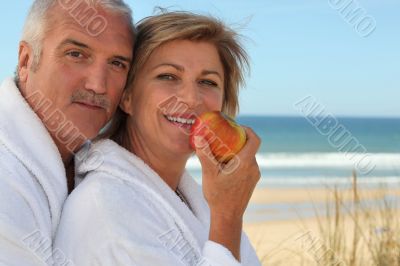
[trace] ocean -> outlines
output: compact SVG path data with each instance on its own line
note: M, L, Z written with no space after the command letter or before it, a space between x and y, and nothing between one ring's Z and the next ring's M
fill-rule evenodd
M261 170L262 177L259 183L258 187L305 187L350 186L353 172L357 174L359 186L388 186L400 184L400 119L390 118L337 118L337 123L329 129L329 121L316 118L309 120L303 117L275 117L253 116L242 116L237 119L240 124L250 127L262 138L262 144L257 155L257 161ZM187 169L201 183L201 167L197 158L193 157L188 161Z

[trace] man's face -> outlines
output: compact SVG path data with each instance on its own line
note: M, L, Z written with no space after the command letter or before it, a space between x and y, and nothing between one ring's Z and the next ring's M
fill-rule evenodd
M89 139L94 138L102 127L110 120L115 111L126 83L133 51L133 36L126 18L120 15L97 8L98 15L103 16L108 26L97 36L90 35L86 28L81 26L71 15L60 7L55 7L50 13L55 18L46 34L42 43L42 52L38 68L34 72L28 64L26 77L21 80L21 87L24 95L32 107L39 115L57 144L64 141L60 132L55 132L61 129L64 125L54 125L58 121L63 123L67 126L73 128ZM49 103L49 107L36 108L38 93ZM36 95L34 103L30 99L30 95ZM60 117L60 113L65 117ZM68 134L64 132L64 137Z

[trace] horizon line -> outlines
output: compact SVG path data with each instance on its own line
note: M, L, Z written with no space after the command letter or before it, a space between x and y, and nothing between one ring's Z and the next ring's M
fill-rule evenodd
M348 118L369 119L400 119L400 115L396 116L396 115L391 116L385 115L355 115L341 114L337 115L331 114L335 117L340 118ZM244 113L242 114L238 114L237 117L272 117L293 118L305 118L305 116L298 114L300 115L294 114L260 114L248 113ZM311 116L314 118L320 116Z

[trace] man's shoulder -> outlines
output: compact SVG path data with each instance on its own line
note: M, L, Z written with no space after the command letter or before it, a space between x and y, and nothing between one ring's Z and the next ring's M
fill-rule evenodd
M13 153L9 148L4 145L0 142L0 177L1 179L5 179L12 176L13 180L17 180L19 176L23 176L30 175L29 171L26 168L23 164Z
M33 177L31 173L14 157L9 153L0 144L0 219L3 225L8 225L20 232L28 232L43 225L48 222L45 217L51 216L47 210L42 208L48 201L41 191L41 187Z

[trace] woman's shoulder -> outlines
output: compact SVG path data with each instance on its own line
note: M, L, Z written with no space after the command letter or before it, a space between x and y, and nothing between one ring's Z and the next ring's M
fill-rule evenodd
M105 140L100 140L93 143L91 142L87 142L74 157L76 174L79 175L84 175L89 172L101 170L101 169L113 167L113 165L117 165L121 162L129 161L129 157L131 156L127 150L120 146L112 140L104 139Z
M72 192L65 203L60 224L58 230L56 241L56 246L79 261L86 256L90 258L95 255L103 258L107 258L109 253L114 250L122 252L126 251L132 253L131 249L137 249L142 246L152 246L159 237L164 235L170 228L174 228L172 223L162 217L152 203L146 202L141 193L122 181L117 179L113 179L101 174L87 176L83 182Z
M92 202L92 204L97 204L103 211L108 209L113 210L118 204L118 208L126 207L127 203L134 204L137 206L144 204L143 195L139 189L122 179L114 177L105 172L98 171L94 171L87 174L83 180L72 192L67 199L67 204L75 204L79 205L80 202Z
M77 176L84 176L100 173L106 173L110 178L123 179L129 182L130 181L135 179L140 181L146 183L149 178L152 178L157 175L143 160L111 140L101 140L82 148L75 158L75 168Z
M101 219L104 225L114 230L127 230L133 233L132 231L137 231L137 233L144 233L145 231L154 232L162 231L163 225L173 224L173 221L169 222L167 217L163 216L156 201L151 200L141 188L123 180L111 177L104 173L90 173L71 194L66 201L63 215L75 217L82 220L85 215L87 220ZM144 228L140 229L145 223L147 229Z

